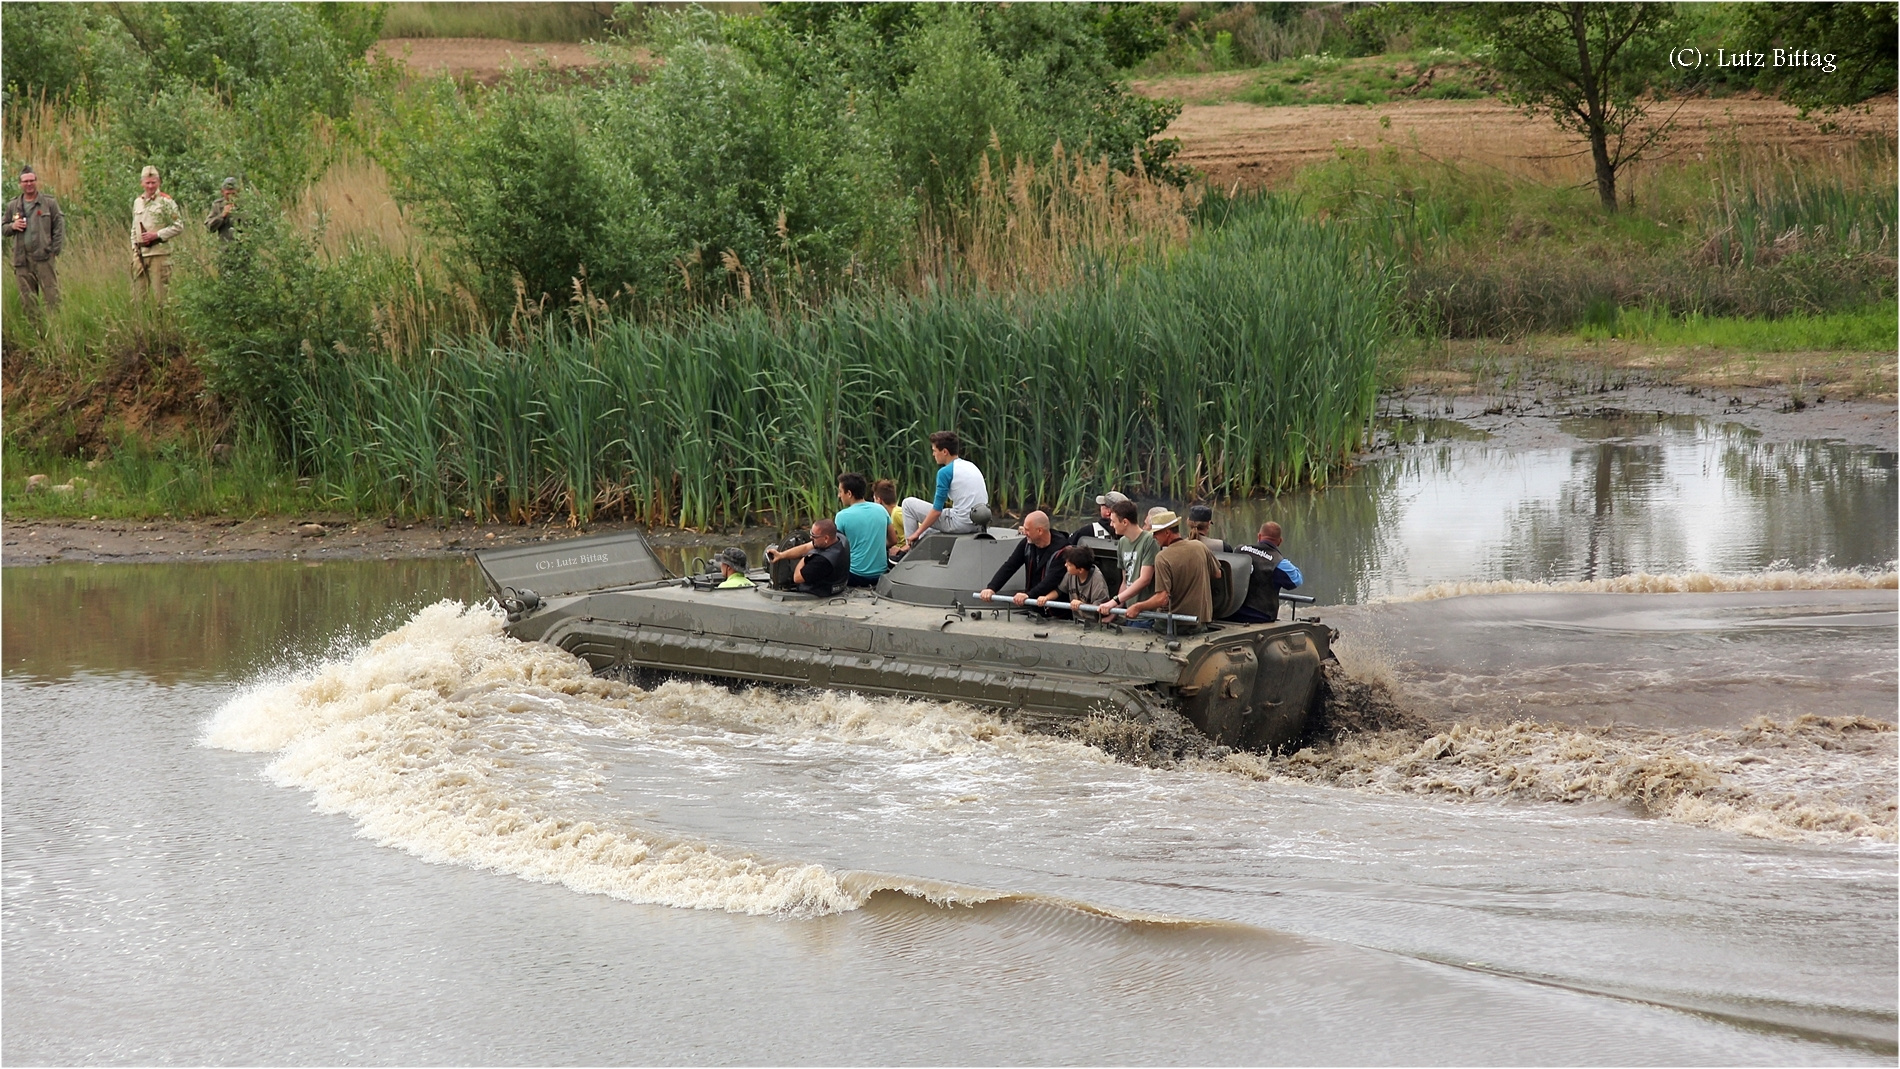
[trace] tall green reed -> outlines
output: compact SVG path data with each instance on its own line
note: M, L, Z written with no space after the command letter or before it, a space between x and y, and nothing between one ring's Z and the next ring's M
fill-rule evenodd
M298 383L292 438L323 493L361 509L564 518L576 524L602 514L695 528L767 517L781 523L833 510L839 471L895 478L907 493L926 493L934 472L922 437L934 429L957 429L988 476L994 507L1079 509L1106 487L1183 497L1249 493L1328 479L1359 445L1376 397L1375 357L1388 327L1388 283L1341 228L1313 221L1282 200L1242 205L1178 250L1118 269L1097 264L1071 285L1036 293L929 287L916 296L849 297L784 317L753 307L702 313L668 324L569 321L541 327L513 348L482 339L402 363L368 352L327 355Z

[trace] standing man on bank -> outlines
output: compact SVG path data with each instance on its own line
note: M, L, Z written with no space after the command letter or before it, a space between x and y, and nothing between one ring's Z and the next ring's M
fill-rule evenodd
M29 317L37 317L42 309L56 308L59 298L55 261L62 250L65 233L63 214L53 197L39 190L37 176L29 164L20 173L20 195L7 204L4 211L4 233L12 242L12 262L25 310Z
M213 208L205 221L206 228L219 236L221 243L229 243L237 239L239 221L236 201L238 190L238 183L236 177L227 177L221 185L221 200Z
M157 304L163 304L170 273L171 248L168 243L184 230L184 220L174 200L160 190L160 177L157 168L147 165L141 172L142 194L134 199L132 207L133 276L135 295L142 290L154 298Z

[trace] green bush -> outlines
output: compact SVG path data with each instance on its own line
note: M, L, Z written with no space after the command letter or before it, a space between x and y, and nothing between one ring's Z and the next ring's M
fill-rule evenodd
M369 348L372 338L372 307L375 295L388 289L387 254L356 252L334 260L322 253L319 235L305 235L281 215L265 212L247 217L241 240L215 245L215 270L183 270L176 277L176 312L189 338L202 354L208 384L246 418L280 431L288 426L296 383L321 365Z

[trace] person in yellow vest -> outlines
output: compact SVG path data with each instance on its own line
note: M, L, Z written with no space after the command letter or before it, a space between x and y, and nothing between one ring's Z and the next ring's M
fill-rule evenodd
M898 501L898 495L894 481L889 479L878 479L872 485L873 499L890 513L890 525L899 543L903 540L903 528L902 511Z
M160 190L160 176L157 168L147 165L141 172L142 194L134 199L132 207L133 279L135 296L142 292L163 305L169 280L172 248L168 244L184 230L184 220L174 200Z
M748 564L747 556L741 547L728 547L718 554L716 561L723 578L717 589L750 589L756 585L745 575Z

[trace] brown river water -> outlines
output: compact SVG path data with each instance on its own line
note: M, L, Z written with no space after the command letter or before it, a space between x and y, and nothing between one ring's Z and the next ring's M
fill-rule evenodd
M8 1063L913 1063L1892 1064L1896 1057L1895 707L1897 680L1893 454L1814 443L1789 466L1724 463L1739 444L1704 426L1613 445L1609 494L1593 537L1596 443L1535 456L1457 440L1410 452L1342 487L1277 503L1352 676L1388 687L1428 723L1283 754L1150 769L953 704L669 683L651 692L592 677L565 653L507 639L466 561L41 566L0 571L4 632L0 1053Z

